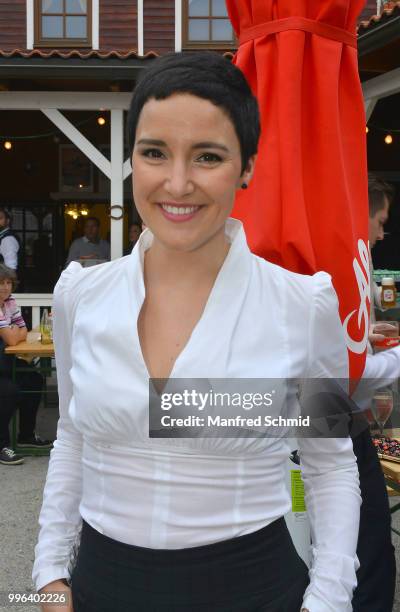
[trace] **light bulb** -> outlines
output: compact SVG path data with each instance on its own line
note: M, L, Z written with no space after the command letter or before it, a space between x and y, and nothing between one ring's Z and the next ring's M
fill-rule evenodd
M392 136L389 134L387 135L386 136L384 140L386 144L392 144L393 140Z
M81 210L81 214L82 216L86 216L88 215L88 211L86 209L82 209L84 210Z
M79 188L82 189L83 188L83 184L79 184Z
M4 146L5 149L7 150L11 150L12 146L12 143L9 141L5 141Z
M78 217L79 216L75 213L73 213L72 216L75 221Z
M97 121L100 126L104 126L106 122L106 119L104 117L100 116L101 117L98 117Z
M369 129L367 125L366 127L366 133L370 132L369 131Z

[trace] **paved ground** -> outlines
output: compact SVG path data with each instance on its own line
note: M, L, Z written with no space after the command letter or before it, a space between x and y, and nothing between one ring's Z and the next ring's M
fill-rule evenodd
M22 592L32 590L31 573L38 528L37 521L41 503L42 491L47 470L48 458L44 457L29 457L22 466L7 467L0 465L0 484L1 488L0 523L0 602L4 601L4 593L9 591ZM44 436L54 438L55 424L57 416L55 406L51 406L46 409L41 409L38 420L38 431ZM37 612L38 608L32 605L18 606L5 606L0 605L0 612ZM398 568L400 568L400 537L393 534L396 551ZM396 603L393 612L400 612L400 578L398 578ZM400 531L400 510L395 517L393 525Z

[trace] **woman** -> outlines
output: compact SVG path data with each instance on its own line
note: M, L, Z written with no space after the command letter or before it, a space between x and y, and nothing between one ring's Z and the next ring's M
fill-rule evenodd
M249 253L241 223L229 218L237 188L247 188L253 173L259 133L257 104L241 72L215 53L174 54L155 61L135 88L128 120L132 157L134 201L147 229L130 256L86 271L74 263L64 272L55 292L55 336L60 399L60 423L46 483L33 578L42 593L63 590L68 594L70 552L80 537L79 554L72 572L72 603L64 610L79 612L119 610L283 612L349 610L357 565L355 554L360 500L356 465L350 439L299 440L307 495L306 500L313 527L314 558L309 587L306 567L295 551L282 517L291 508L284 482L284 464L289 452L283 439L216 438L150 439L148 378L290 378L347 376L347 360L335 294L326 273L303 278L264 261Z
M11 378L12 359L4 354L4 347L13 346L26 339L27 329L19 308L14 298L11 294L17 282L15 271L0 263L0 463L6 465L18 465L23 463L23 457L10 448L9 425L17 406L17 401L20 401L19 430L18 445L30 448L34 447L47 448L51 447L51 442L40 438L35 433L36 418L41 399L41 391L43 384L42 376L30 365L22 360L23 370L19 367L16 372L16 379L14 383Z

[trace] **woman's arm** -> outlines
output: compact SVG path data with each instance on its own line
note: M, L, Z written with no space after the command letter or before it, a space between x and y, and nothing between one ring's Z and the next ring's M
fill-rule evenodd
M15 325L12 325L8 327L0 328L0 339L2 339L5 345L10 346L14 346L21 342L25 340L27 336L27 327L19 327Z
M356 553L359 523L360 496L358 470L350 437L332 438L327 436L319 438L304 438L298 439L307 510L311 525L313 561L310 573L310 583L304 596L303 607L313 612L351 612L353 591L356 585L356 571L359 565ZM308 378L336 379L342 388L348 377L348 360L341 322L338 313L336 295L327 274L319 273L314 276L314 287L309 338L309 357Z
M10 325L10 327L2 327L0 330L0 337L7 346L14 346L25 340L28 332L26 327L18 327L18 325Z
M55 289L53 308L54 327L53 331L56 357L60 415L57 431L57 437L51 455L43 497L43 503L39 517L40 531L35 551L35 559L32 576L38 591L47 585L47 590L53 590L53 581L69 578L69 565L71 552L78 536L81 522L79 507L82 485L81 461L82 443L81 435L75 428L69 416L69 406L73 393L69 372L72 365L71 358L71 331L74 306L78 291L75 281L81 270L80 264L72 264L63 274Z

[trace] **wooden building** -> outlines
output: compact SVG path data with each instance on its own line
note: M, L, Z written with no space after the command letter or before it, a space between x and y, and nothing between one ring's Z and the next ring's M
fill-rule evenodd
M183 51L207 48L230 54L235 51L236 44L223 0L0 0L0 154L1 182L0 205L12 209L14 227L24 244L25 270L25 295L19 298L34 308L34 322L38 322L38 306L50 301L52 288L64 265L69 242L81 230L82 212L88 211L101 219L102 237L110 239L112 258L120 256L127 241L127 227L136 214L132 201L130 183L131 170L124 143L124 118L138 73L158 55L173 51ZM381 94L372 88L376 77L368 74L367 111ZM366 23L377 11L377 2L368 0L362 18ZM67 214L66 206L77 218Z

